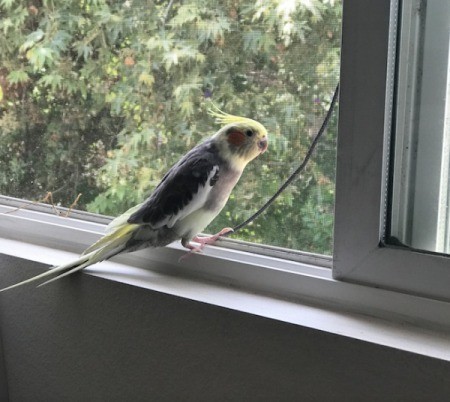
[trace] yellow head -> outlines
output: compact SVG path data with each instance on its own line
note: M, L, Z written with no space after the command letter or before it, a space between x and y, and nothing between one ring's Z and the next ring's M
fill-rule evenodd
M266 151L268 146L268 134L266 128L260 123L254 120L247 118L228 114L221 111L216 107L209 110L209 114L216 118L217 123L224 125L214 136L223 153L224 157L230 160L232 164L238 168L243 169L247 163Z

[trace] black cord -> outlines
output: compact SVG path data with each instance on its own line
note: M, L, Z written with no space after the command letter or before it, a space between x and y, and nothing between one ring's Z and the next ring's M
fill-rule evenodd
M246 220L233 228L233 232L227 232L222 236L227 236L233 233L238 231L250 223L261 215L275 200L292 182L304 169L309 161L312 155L319 140L327 127L337 101L339 92L339 83L338 83L335 90L333 97L328 110L321 127L312 142L308 150L302 163L288 178L277 191L262 207Z

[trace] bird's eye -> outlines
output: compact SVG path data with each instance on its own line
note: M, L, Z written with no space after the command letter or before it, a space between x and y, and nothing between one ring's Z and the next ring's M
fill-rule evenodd
M254 132L251 130L246 130L245 132L246 136L251 137L253 136Z

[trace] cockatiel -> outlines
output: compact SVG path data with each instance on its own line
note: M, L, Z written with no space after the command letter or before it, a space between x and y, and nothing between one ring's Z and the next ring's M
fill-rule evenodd
M0 290L3 291L56 274L60 274L41 285L43 285L97 263L108 259L120 253L130 252L149 247L161 247L180 239L183 246L193 252L200 252L206 244L212 244L218 237L233 229L225 228L215 235L206 237L197 236L218 214L226 204L230 194L248 163L259 155L265 152L268 146L268 133L263 125L252 119L226 114L217 109L209 112L222 127L211 137L191 150L174 165L169 170L150 196L142 203L137 205L115 219L107 226L105 235L83 252L80 258L70 263L55 267L42 274ZM199 243L199 246L192 245L191 241Z

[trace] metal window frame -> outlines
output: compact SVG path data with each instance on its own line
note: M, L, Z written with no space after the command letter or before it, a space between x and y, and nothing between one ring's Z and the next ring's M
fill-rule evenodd
M396 91L397 104L394 124L395 136L395 155L393 165L393 195L390 234L402 242L414 248L447 253L448 229L449 172L450 166L450 130L445 128L445 112L449 105L450 78L447 69L441 66L448 66L449 52L448 16L450 12L450 3L445 0L429 2L425 0L411 0L402 3L400 15L400 29Z
M340 108L336 188L334 261L333 277L338 280L355 282L444 301L450 301L450 259L444 255L420 252L416 250L401 247L389 246L384 243L385 215L388 191L388 157L391 129L390 113L392 98L392 64L394 60L395 40L389 33L396 32L397 1L348 0L344 4L344 15L342 47Z

